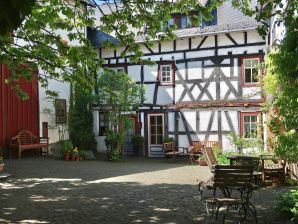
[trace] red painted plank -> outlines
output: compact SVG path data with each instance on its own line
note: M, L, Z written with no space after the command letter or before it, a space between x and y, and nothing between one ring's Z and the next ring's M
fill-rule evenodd
M16 93L12 90L11 85L4 84L4 79L12 75L5 64L0 64L0 125L0 148L6 147L6 140L16 135L20 131L26 129L31 131L34 135L39 136L39 106L37 73L34 73L32 81L28 82L27 80L21 79L18 82L21 88L28 93L29 99L28 101L23 101L17 97Z

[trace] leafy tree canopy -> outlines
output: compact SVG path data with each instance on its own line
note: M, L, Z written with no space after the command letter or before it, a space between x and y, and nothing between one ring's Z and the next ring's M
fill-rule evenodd
M150 47L150 40L158 40L173 39L175 36L172 28L167 27L165 32L161 32L164 24L166 24L174 12L188 14L190 9L196 10L206 19L211 19L211 11L227 0L209 0L205 6L206 1L192 0L179 0L175 1L167 0L156 1L134 0L91 0L87 1L73 0L39 0L34 4L34 0L19 1L15 0L10 2L13 10L20 12L25 18L23 23L13 21L19 19L19 13L4 13L5 7L1 8L1 22L6 24L12 28L19 27L12 35L0 35L0 63L6 63L12 69L13 73L11 80L5 80L14 84L16 91L26 99L25 94L19 89L16 81L21 77L30 80L32 71L39 69L39 80L42 86L47 89L49 79L79 83L81 87L92 88L95 83L94 77L96 72L103 62L97 59L96 53L87 39L84 32L85 27L95 27L103 31L114 35L126 49L124 53L132 53L131 62L153 63L146 60L141 60L142 53L139 46L135 41L136 37L145 39ZM285 7L281 0L258 0L258 7L251 7L252 0L232 0L232 4L248 15L255 16L257 20L264 23L263 30L268 27L267 20L272 15L272 9L276 9L273 13L280 15L280 22L293 15L293 5L297 4L297 0L287 1ZM46 94L55 95L55 92L48 89ZM94 24L101 16L101 22ZM88 2L87 10L82 10L86 7L85 2ZM65 35L59 33L62 29ZM95 14L96 9L99 13Z

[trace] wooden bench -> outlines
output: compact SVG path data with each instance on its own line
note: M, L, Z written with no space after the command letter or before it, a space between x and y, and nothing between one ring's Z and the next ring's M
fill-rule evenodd
M23 130L20 132L15 136L9 140L8 145L10 149L10 158L12 158L12 149L16 148L17 150L18 148L18 154L19 160L21 157L21 153L26 150L31 149L38 149L42 150L43 146L44 147L47 149L47 153L48 153L49 139L44 137L37 137L33 135L30 131L26 130Z
M253 166L237 166L215 165L214 168L213 176L208 183L200 182L199 185L199 190L201 198L206 204L206 210L209 215L209 211L208 204L212 206L212 217L214 212L214 209L217 209L215 214L217 219L220 208L224 206L227 206L226 210L223 216L223 223L224 223L226 215L230 208L237 207L238 209L238 216L243 208L244 213L244 217L241 221L246 219L249 211L253 215L256 222L257 223L256 209L250 200L252 196L253 192L256 188L256 185L254 183L253 170ZM203 193L204 188L213 189L213 197L203 197L202 193ZM220 189L222 195L218 196L216 194L216 189Z
M272 181L276 183L283 184L285 183L286 171L286 162L280 159L273 155L261 155L261 159L262 163L261 170L263 175L262 178L264 184L265 184L267 180ZM271 162L271 164L266 164L265 160Z

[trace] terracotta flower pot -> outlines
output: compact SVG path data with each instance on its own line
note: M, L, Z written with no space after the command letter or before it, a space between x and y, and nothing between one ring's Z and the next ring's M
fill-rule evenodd
M65 152L64 155L64 159L67 161L71 160L70 159L70 152Z
M3 171L5 164L0 164L0 173Z

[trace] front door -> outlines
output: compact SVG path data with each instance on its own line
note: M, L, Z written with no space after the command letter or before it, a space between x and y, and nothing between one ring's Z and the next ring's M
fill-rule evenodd
M164 114L149 114L148 117L148 145L149 157L161 157L163 156L163 152L162 145L164 133Z
M129 117L128 119L132 120L131 121L131 127L126 130L125 140L124 149L124 155L134 155L134 151L133 144L131 142L132 137L136 134L135 131L136 120L135 117Z

